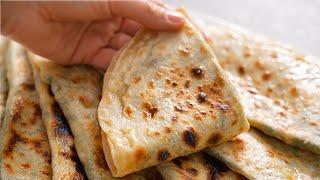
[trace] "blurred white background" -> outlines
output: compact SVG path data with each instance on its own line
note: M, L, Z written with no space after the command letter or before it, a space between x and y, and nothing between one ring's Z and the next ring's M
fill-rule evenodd
M217 17L241 26L248 29L261 34L264 34L274 39L291 45L313 55L320 57L320 0L164 0L167 2L179 6L183 5L188 9L203 14Z

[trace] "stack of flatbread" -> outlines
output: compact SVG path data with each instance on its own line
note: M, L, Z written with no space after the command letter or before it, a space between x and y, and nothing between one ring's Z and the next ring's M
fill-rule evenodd
M183 29L177 32L157 32L145 29L141 30L128 45L120 50L104 75L99 71L84 65L64 67L31 53L18 44L2 38L0 48L0 123L1 127L0 156L0 179L168 179L320 179L320 64L316 58L298 53L294 49L226 23L213 20L203 28L208 37L204 38L201 32L188 19Z

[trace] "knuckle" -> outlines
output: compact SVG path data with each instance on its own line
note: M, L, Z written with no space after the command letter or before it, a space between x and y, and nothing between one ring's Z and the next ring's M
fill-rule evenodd
M98 16L99 17L103 17L108 18L112 16L112 12L110 6L110 5L107 0L106 2L104 1L97 1L96 3L95 1L93 5L92 3L93 12L95 12Z
M159 12L159 8L153 1L145 0L144 3L146 7L146 12L149 14L158 15L160 11Z

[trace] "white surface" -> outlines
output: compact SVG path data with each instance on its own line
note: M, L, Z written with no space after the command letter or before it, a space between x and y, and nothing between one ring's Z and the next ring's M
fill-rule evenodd
M183 5L188 9L203 14L218 17L247 29L266 35L274 39L293 46L313 55L320 57L320 0L164 0L167 2L179 6Z

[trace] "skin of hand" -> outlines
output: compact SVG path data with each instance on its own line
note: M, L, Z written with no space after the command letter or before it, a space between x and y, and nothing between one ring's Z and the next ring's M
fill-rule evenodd
M100 69L106 69L116 51L129 41L142 25L155 30L177 30L183 26L184 20L183 16L177 12L169 10L160 0L130 0L126 1L120 0L110 0L108 1L62 1L40 2L25 1L19 2L1 1L1 34L13 39L22 44L33 52L63 65L82 64L89 64Z

